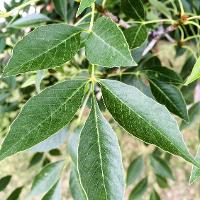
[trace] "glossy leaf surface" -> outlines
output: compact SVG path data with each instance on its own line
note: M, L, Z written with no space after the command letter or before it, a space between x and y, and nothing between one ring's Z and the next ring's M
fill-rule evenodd
M142 93L136 88L132 86L127 85L117 81L109 80L101 80L103 98L107 108L117 122L126 130L131 134L136 137L148 143L153 144L164 150L169 152L172 154L178 155L182 157L186 160L199 166L199 163L196 162L193 157L188 151L178 127L177 123L166 108L158 103L152 99L146 96Z
M43 141L55 133L62 128L71 121L74 116L81 105L84 94L85 80L73 80L71 81L66 81L59 83L44 90L39 94L29 100L25 105L20 113L11 126L9 132L2 145L0 152L0 161L6 157L29 148Z
M83 187L88 200L101 200L112 199L123 200L124 196L124 192L125 186L124 182L122 160L117 138L114 132L106 120L101 113L95 100L93 101L92 109L88 118L81 132L79 145L78 150L78 172L80 176L80 180Z
M106 67L127 66L135 66L136 64L133 60L129 49L128 44L123 33L120 29L110 18L106 17L100 17L95 23L93 29L88 38L86 42L86 56L91 63L94 64L101 65Z
M3 75L8 76L15 75L26 72L55 67L63 64L68 61L76 54L79 49L80 45L80 34L81 30L79 28L71 26L64 24L51 24L53 25L42 26L36 29L32 32L26 36L19 42L18 42L13 50L13 54L9 62L5 68Z

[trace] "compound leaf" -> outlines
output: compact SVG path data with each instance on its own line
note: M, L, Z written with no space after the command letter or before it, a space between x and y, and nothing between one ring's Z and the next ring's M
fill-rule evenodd
M133 59L130 52L128 45L128 44L123 33L119 28L110 18L106 17L100 17L95 23L93 29L88 38L86 42L86 55L89 61L94 64L101 65L106 67L127 66L135 66L136 64Z
M10 60L4 70L3 75L6 76L16 75L20 73L42 69L50 68L58 66L68 61L76 54L79 49L80 45L80 34L81 30L79 28L71 26L64 24L51 24L53 25L42 26L36 29L32 32L26 36L19 42L16 45L13 50L13 54Z
M71 121L74 116L81 105L84 94L85 80L72 80L59 83L46 89L39 94L32 98L26 103L21 112L11 126L10 130L5 139L0 150L0 161L6 157L29 148L43 141L55 133L62 128Z
M153 144L164 150L169 152L172 154L180 156L186 160L200 167L200 165L193 157L188 151L178 127L177 123L166 108L158 103L152 99L146 96L136 88L117 81L111 80L101 80L103 98L107 108L117 122L126 130L131 134L147 143Z
M109 199L113 199L122 200L124 197L124 189L125 187L123 173L123 168L121 154L117 138L114 132L106 120L101 113L95 100L93 102L92 109L88 118L81 133L80 138L78 150L78 172L80 176L80 180L88 199L89 200L95 199L96 200Z

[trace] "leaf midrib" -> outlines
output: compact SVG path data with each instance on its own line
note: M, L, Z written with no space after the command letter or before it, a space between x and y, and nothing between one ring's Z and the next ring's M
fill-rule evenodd
M132 7L132 2L131 4L130 0L127 0L131 7L133 9L140 20L144 20L142 18L137 11L133 5Z
M108 200L108 196L105 183L105 177L103 169L102 154L100 142L100 137L98 124L97 113L96 109L96 105L94 105L95 122L97 124L95 124L98 141L97 143L98 145L99 157L100 161L101 171L103 181L103 185L105 192L106 196L106 200Z
M116 52L117 52L117 54L121 55L123 58L125 62L126 60L126 63L128 59L126 58L128 57L124 57L126 56L122 54L119 50L112 46L108 43L102 38L93 30L92 33L100 40L107 46L112 49ZM132 58L130 54L129 56L130 52L128 55L130 60L130 58ZM133 62L133 60L131 59L132 64Z
M123 105L128 108L128 109L133 111L136 115L149 125L151 127L155 130L158 131L159 134L163 136L164 136L164 137L169 143L173 144L173 145L176 149L177 151L178 149L178 152L182 151L178 148L177 147L177 146L172 143L165 135L161 134L160 130L155 129L155 127L147 121L146 120L146 119L141 116L137 113L131 108L130 108L123 103L123 101L110 90L109 89L105 84L101 82L108 91L110 91L110 92L115 98L119 99L119 100L121 103ZM187 156L185 153L184 155L187 157ZM179 155L178 153L177 155Z
M84 82L80 87L75 90L69 98L56 109L51 113L53 114L50 114L47 118L43 120L35 127L25 135L22 136L20 141L19 139L15 144L16 147L21 141L22 141L29 135L43 123L54 115L57 111L58 110L63 106L70 100L72 99L75 94L76 96L76 94L86 83ZM7 151L4 151L3 155L8 154L6 153L12 152L12 149L9 148ZM20 116L19 114L18 117L13 121L15 122ZM0 156L0 160L2 160L2 156ZM1 152L1 148L0 150ZM21 151L23 151L22 149Z

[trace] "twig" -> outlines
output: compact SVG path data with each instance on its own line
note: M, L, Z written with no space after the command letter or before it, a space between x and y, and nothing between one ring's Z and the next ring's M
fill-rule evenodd
M152 33L153 37L153 38L143 52L142 56L144 56L150 51L151 51L156 44L160 39L161 37L166 36L169 40L169 36L170 38L170 39L173 43L174 41L168 34L168 33L172 32L177 29L177 26L175 25L171 25L164 30L163 27L161 27L156 31L155 31Z

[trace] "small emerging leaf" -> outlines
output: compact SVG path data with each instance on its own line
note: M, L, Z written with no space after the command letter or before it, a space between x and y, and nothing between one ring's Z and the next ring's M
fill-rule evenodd
M123 33L120 29L110 18L106 17L100 17L95 23L93 29L88 38L86 42L86 55L89 61L93 64L101 65L106 67L127 66L133 66L137 65L134 61L132 57L129 49L128 44Z

